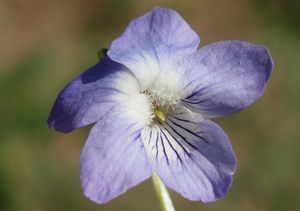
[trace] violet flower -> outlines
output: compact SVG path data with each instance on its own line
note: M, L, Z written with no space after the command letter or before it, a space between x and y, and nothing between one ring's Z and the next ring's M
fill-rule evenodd
M105 203L145 180L155 172L166 186L174 190L187 199L211 202L223 197L230 188L236 165L236 160L229 139L222 129L210 119L238 112L250 105L261 96L271 73L273 66L268 50L262 46L240 41L220 41L198 49L200 38L175 10L157 7L150 12L132 21L121 36L113 41L104 59L70 82L59 95L48 119L49 127L61 132L69 132L76 128L94 123L82 152L80 163L80 177L85 196L98 203Z

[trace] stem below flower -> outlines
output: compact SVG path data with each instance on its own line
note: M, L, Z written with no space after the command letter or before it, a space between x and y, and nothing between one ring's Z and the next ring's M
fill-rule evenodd
M175 209L173 205L172 201L167 190L167 189L158 176L154 173L153 172L152 179L157 196L159 200L162 211L175 211Z

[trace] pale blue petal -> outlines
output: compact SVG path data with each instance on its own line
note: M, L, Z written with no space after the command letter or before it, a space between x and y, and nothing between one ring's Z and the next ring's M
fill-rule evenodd
M48 119L48 123L49 127L61 132L68 132L76 128L90 124L95 122L111 109L126 100L128 95L134 92L139 93L139 86L137 80L127 68L122 65L115 62L106 57L100 62L83 73L70 82L60 93L56 100Z
M224 196L227 192L231 185L232 179L235 169L236 162L234 154L228 138L222 129L216 124L209 120L203 120L199 115L192 113L188 113L183 110L178 110L176 114L170 115L164 123L157 123L144 129L142 133L143 141L146 148L148 157L153 169L167 186L188 199L193 200L200 200L204 202L209 202L214 201Z
M267 82L270 76L273 66L272 60L267 49L262 46L240 41L223 41L208 45L202 48L197 52L182 61L180 68L184 70L186 84L184 90L185 96L182 102L190 109L194 111L205 115L208 117L227 115L241 110L248 106L258 99L263 93Z
M85 196L98 203L105 203L123 193L129 189L137 185L149 177L152 173L151 168L148 162L144 147L140 137L141 133L141 127L137 122L124 114L124 113L120 108L112 110L95 124L92 129L81 154L80 167L80 177Z
M112 42L107 55L113 60L122 64L129 68L136 76L145 88L151 84L152 80L148 80L156 77L160 70L163 70L166 65L177 61L186 56L187 56L196 51L200 41L198 36L175 10L157 7L155 9L132 21L121 36Z

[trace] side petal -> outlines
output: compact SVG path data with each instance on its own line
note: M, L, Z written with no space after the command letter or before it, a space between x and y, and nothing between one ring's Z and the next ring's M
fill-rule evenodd
M59 94L53 107L48 119L48 123L49 127L61 132L69 132L76 128L96 122L102 116L115 106L126 99L127 96L135 93L139 93L139 86L137 80L128 69L122 65L114 62L107 57L89 69L70 82Z
M155 78L161 69L170 61L176 61L195 52L198 47L200 40L198 36L175 10L157 7L156 8L144 15L132 21L121 36L112 42L107 55L113 60L118 62L128 67L136 76L140 81L144 81L142 85L146 87L152 82L148 78Z
M182 102L190 109L194 111L205 115L208 117L213 117L227 115L241 110L248 106L258 99L263 93L267 82L273 69L273 63L270 55L267 49L262 46L240 41L222 41L203 47L197 52L182 61L180 66L185 72L187 82L184 89L185 96Z
M179 193L183 196L191 200L200 200L204 202L212 202L224 196L230 188L232 181L232 176L235 171L236 160L228 138L222 129L216 124L209 120L204 120L195 114L183 113L179 113L172 117L169 116L166 121L144 129L142 135L147 153L153 169L167 186Z
M82 187L86 196L92 200L100 204L105 203L123 193L132 187L135 186L149 177L152 172L149 164L147 158L143 144L140 138L141 128L139 124L133 119L124 115L124 111L118 109L114 109L93 126L81 155L80 166L80 176Z

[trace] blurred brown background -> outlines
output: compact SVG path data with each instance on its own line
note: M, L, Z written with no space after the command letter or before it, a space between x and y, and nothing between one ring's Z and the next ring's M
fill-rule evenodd
M102 47L108 47L111 41L123 32L129 21L159 5L172 8L178 11L201 37L202 41L201 46L218 40L237 39L265 45L269 48L275 63L275 69L264 96L247 110L235 115L217 120L229 135L238 159L238 165L232 188L225 198L215 203L208 204L188 201L175 193L171 192L177 210L196 210L265 211L300 210L300 168L300 110L300 1L268 0L188 0L184 1L92 0L1 0L0 5L0 180L0 211L74 211L113 210L148 211L159 210L158 203L150 180L140 185L105 205L97 205L83 196L79 180L79 164L80 151L86 139L89 128L83 128L66 135L57 133L48 129L46 123L47 116L58 93L68 81L85 69L97 62L97 50Z

